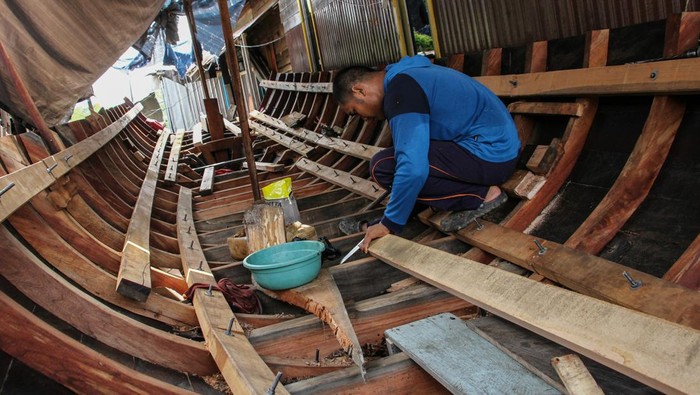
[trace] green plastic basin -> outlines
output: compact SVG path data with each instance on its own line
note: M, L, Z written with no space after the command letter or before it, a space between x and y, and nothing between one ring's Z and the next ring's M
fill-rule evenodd
M255 281L262 287L272 290L283 290L298 287L314 280L317 276L321 267L321 254L325 247L322 242L317 241L304 240L275 245L255 252L246 257L243 262L243 266L250 270Z

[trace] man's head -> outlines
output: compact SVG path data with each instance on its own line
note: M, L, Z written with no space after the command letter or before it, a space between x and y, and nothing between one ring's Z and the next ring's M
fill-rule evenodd
M342 110L350 115L358 115L366 120L374 119L381 120L385 118L382 107L384 94L383 89L383 82L384 72L374 70L370 68L362 66L353 66L341 70L335 75L333 85L333 97Z

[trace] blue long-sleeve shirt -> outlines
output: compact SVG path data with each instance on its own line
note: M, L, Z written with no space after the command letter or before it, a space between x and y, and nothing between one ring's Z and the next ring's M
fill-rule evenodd
M516 128L509 113L499 98L480 83L466 75L451 69L431 64L424 56L403 57L398 63L387 66L384 81L384 93L383 110L391 128L395 152L396 167L390 200L385 210L382 223L397 234L407 222L417 198L427 179L429 171L428 154L430 140L453 141L483 160L498 163L509 161L517 157L520 146Z

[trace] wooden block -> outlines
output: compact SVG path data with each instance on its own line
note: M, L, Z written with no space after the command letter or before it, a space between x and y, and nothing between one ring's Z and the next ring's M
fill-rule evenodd
M227 243L231 257L236 260L240 261L246 258L250 253L248 246L247 237L241 237L236 236L227 238Z
M549 146L541 145L537 146L535 150L525 166L535 174L542 175L546 175L555 163L561 151L561 143L558 138L554 138Z
M200 195L204 196L212 194L213 192L214 171L215 171L213 166L205 168L199 190Z
M268 247L286 242L283 212L282 208L265 204L255 204L252 208L244 213L244 221L248 243L248 248L251 253Z
M546 177L536 175L529 171L525 170L516 170L510 178L505 183L500 186L505 192L512 196L514 196L529 200L533 198L546 182Z
M293 128L298 126L306 120L307 116L301 113L297 112L292 112L280 118L280 119L283 123L289 127Z
M464 322L452 314L444 313L385 331L385 336L454 394L488 393L559 394L557 390L530 372L506 354L467 327Z
M574 354L571 354L553 358L551 362L565 386L570 395L603 395L603 392L591 375L579 357Z

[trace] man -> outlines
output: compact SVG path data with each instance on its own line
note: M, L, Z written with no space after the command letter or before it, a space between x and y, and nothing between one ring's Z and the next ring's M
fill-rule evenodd
M481 84L462 73L432 64L425 56L406 57L380 72L361 66L343 69L334 78L333 95L342 110L351 115L357 115L365 119L388 120L392 131L393 147L382 150L371 159L370 174L373 180L386 188L391 188L391 196L381 221L368 227L361 248L365 253L372 240L390 233L399 233L407 222L417 201L438 210L454 211L443 223L443 231L455 231L467 225L470 221L502 204L507 198L497 185L503 183L514 171L520 146L515 126L509 113L499 98Z

